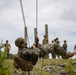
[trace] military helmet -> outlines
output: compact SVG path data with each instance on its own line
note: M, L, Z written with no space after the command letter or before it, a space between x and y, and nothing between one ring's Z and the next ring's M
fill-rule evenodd
M8 40L5 41L8 42Z
M53 40L56 41L56 39Z
M65 39L64 42L67 42Z
M60 41L59 41L56 43L60 43Z
M55 42L53 40L50 42Z
M58 38L57 36L56 40L60 39Z
M47 37L45 34L44 37Z
M18 48L20 44L20 43L25 41L24 40L21 36L19 39L18 37L15 41L15 44Z
M39 39L36 35L35 40L36 43L39 42Z

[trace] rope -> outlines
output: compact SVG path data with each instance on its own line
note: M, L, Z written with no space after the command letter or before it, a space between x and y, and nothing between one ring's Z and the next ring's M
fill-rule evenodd
M36 27L37 31L36 34L38 34L38 0L36 0ZM42 64L41 71L41 75L42 75L42 72L44 61L43 57L42 59ZM39 59L39 54L38 57Z
M37 31L36 34L38 34L38 0L36 0L36 27Z
M23 21L26 28L26 25L24 13L23 9L22 0L20 0L21 8L22 13L23 17Z
M43 75L43 70L44 58L42 58L42 64L41 71L41 75Z
M38 36L38 0L36 0L36 27L37 31L36 33ZM44 59L42 57L42 64L41 71L41 75L42 75L42 70L44 62ZM39 54L38 57L39 59Z
M21 9L23 18L24 26L25 27L26 27L26 23L24 14L23 7L22 0L20 0ZM27 34L27 38L29 46L30 47L29 37L28 36L28 32ZM26 39L26 38L25 37L25 39Z

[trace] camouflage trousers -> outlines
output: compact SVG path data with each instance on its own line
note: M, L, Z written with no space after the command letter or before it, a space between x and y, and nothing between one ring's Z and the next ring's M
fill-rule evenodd
M11 58L10 57L10 51L5 48L4 50L4 54L7 59Z
M9 59L10 57L9 51L7 51L7 53L6 58Z

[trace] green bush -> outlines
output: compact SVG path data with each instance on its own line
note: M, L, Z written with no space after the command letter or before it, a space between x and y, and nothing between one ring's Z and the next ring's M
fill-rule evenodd
M67 62L65 66L67 66L65 68L65 72L69 75L74 75L74 71L73 73L74 69L74 66L72 66L72 62L70 61L68 62Z
M10 75L10 71L7 69L10 67L5 64L4 63L5 58L6 54L7 53L3 53L0 49L0 75Z

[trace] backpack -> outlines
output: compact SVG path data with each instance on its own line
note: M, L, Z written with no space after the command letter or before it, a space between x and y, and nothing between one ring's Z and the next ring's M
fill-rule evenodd
M31 61L34 66L38 60L38 55L39 53L37 49L29 48L28 49L24 49L22 53L21 57L26 60Z
M17 55L16 55L14 59L14 64L13 64L15 68L19 69L19 68L23 71L29 71L33 69L33 64L29 61L26 60L22 58Z

